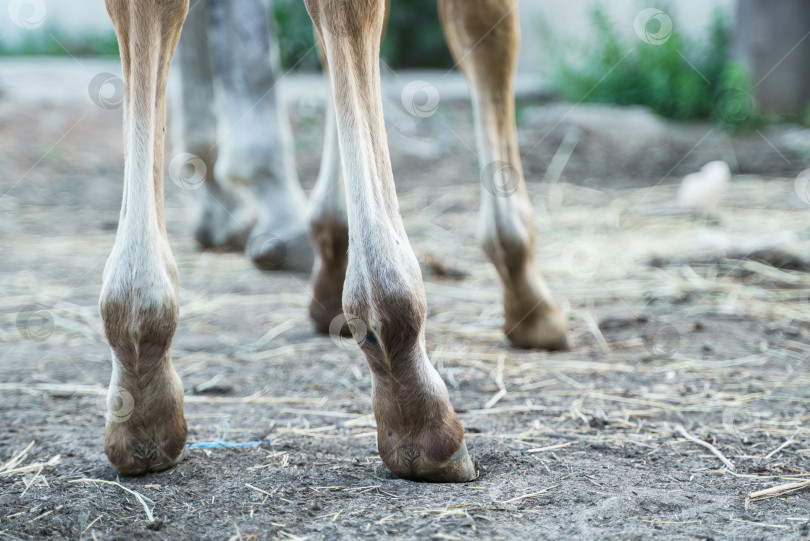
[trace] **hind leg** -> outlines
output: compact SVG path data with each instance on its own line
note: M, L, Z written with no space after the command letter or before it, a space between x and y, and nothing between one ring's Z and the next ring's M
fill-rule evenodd
M563 349L567 347L567 318L555 302L536 264L534 213L524 180L517 138L513 89L519 42L517 0L439 0L441 22L452 54L468 81L473 98L482 188L478 235L481 246L501 277L504 287L504 332L513 346L528 348Z
M348 260L348 222L345 185L342 176L338 137L337 122L329 72L329 65L323 52L323 47L316 32L319 53L326 80L327 94L325 135L321 162L317 181L311 196L310 232L314 245L316 255L312 276L312 300L308 311L317 332L329 333L332 322L343 313L342 302L342 294Z
M277 89L279 65L276 37L268 20L266 3L262 0L209 0L211 8L211 24L209 29L210 51L213 59L218 129L218 158L214 172L215 176L233 185L250 188L257 205L257 221L247 240L246 253L259 268L310 271L313 260L313 251L310 243L306 197L299 183L294 160L291 130L287 109Z
M194 236L201 248L243 250L249 234L257 220L257 211L253 195L246 187L232 184L214 174L217 157L217 122L215 112L214 77L209 50L210 5L208 0L199 0L190 10L183 28L174 64L179 73L177 91L173 96L172 122L175 153L169 167L171 179L185 189L199 190L202 208L195 227Z

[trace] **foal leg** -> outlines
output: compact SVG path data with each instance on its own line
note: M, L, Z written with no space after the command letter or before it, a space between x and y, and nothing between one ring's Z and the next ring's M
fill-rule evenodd
M278 48L268 18L266 1L262 0L209 0L211 7L210 39L216 82L219 129L219 156L214 172L215 176L232 184L251 187L258 202L259 218L247 241L246 253L259 268L266 270L286 269L308 271L312 268L313 252L309 237L306 197L298 181L293 153L292 135L287 109L278 92L276 74L279 70Z
M399 212L383 119L379 64L379 39L385 14L385 0L306 0L307 7L321 38L329 65L337 118L337 130L347 194L349 257L342 303L355 340L360 344L372 372L372 401L377 427L377 442L382 461L397 475L404 478L437 481L466 481L474 476L473 466L467 453L462 426L450 403L446 387L427 357L424 333L426 301L419 265L409 244Z
M440 17L450 50L471 87L475 117L482 187L482 197L478 236L484 251L497 270L504 285L505 334L514 346L529 348L562 349L567 347L567 317L553 300L549 289L542 277L535 261L535 230L533 209L524 180L516 132L513 84L519 46L519 24L516 0L439 0Z
M313 296L309 309L309 313L317 331L323 333L330 333L330 326L336 317L343 313L342 294L348 260L348 248L349 242L345 187L342 177L336 115L329 73L329 66L324 54L322 44L318 45L327 85L326 123L324 145L318 178L311 196L310 234L313 241L316 255L312 278Z
M183 413L183 386L171 362L171 344L178 320L178 272L166 234L163 197L163 154L166 111L165 98L169 67L188 8L188 0L105 0L118 37L126 86L124 117L125 159L123 201L114 247L105 267L99 308L112 352L113 369L108 398L108 414L105 435L105 451L112 464L121 474L130 475L166 469L178 460L185 444L187 429Z
M205 177L201 186L188 186L192 189L201 188L202 210L195 227L195 239L203 249L222 248L241 250L245 248L248 236L256 222L257 211L253 195L248 188L227 183L214 175L217 158L217 122L215 112L214 78L209 51L210 1L200 0L191 7L185 22L174 62L175 69L179 71L178 83L179 91L173 95L172 119L175 154L182 161L181 153L190 154L202 160L205 168ZM184 173L178 166L172 174Z
M327 89L326 124L324 146L318 179L311 195L310 233L313 240L316 253L315 264L313 270L313 299L310 305L309 313L317 331L323 333L330 333L330 326L337 316L343 315L342 300L342 292L348 260L348 223L345 187L342 177L336 115L328 63L320 37L316 35L319 56L326 78ZM390 0L386 0L386 16L382 34L384 34L390 7Z

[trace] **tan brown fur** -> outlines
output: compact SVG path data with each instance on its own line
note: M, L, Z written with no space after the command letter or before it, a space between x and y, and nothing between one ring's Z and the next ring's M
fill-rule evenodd
M309 314L314 323L316 331L322 333L329 333L332 322L343 314L342 295L348 261L348 247L349 243L348 228L346 216L329 209L316 208L311 217L310 224L310 233L316 252L316 260L312 275L312 299L309 309ZM329 70L329 65L320 34L315 27L316 48L326 79L327 85L330 95L332 91ZM380 43L384 38L390 13L390 0L386 0L384 20L380 37ZM333 103L329 103L327 115L334 115ZM342 178L337 189L344 191ZM325 162L320 166L324 169L330 167L329 163ZM327 121L327 130L332 120L330 117ZM343 329L343 333L347 334L347 329Z
M517 0L439 0L440 18L450 50L473 90L474 108L479 135L485 138L478 141L482 172L486 170L488 159L506 163L517 178L514 193L493 195L482 189L482 235L479 240L484 251L497 270L504 284L504 331L512 344L519 347L537 347L547 349L564 349L568 347L566 335L567 319L553 300L535 262L536 239L533 208L526 188L517 138L513 85L519 48L519 26Z
M435 481L467 481L475 475L464 441L464 430L449 401L446 387L428 358L425 346L426 299L420 268L411 249L399 212L383 116L379 66L380 41L389 9L387 0L305 0L318 36L329 81L346 191L345 208L326 198L309 225L319 256L313 279L315 301L309 311L319 330L326 331L340 310L363 323L350 328L372 370L372 402L378 429L378 445L383 462L399 477ZM106 424L105 449L113 465L124 475L166 469L179 459L187 433L183 412L183 386L172 366L170 348L178 317L177 271L166 235L163 205L163 149L165 125L165 95L169 67L188 7L188 0L106 0L119 37L126 86L125 131L127 146L124 203L116 243L106 269L100 308L114 359L113 382L133 396L135 406L130 417ZM528 347L565 348L565 316L555 304L536 266L533 215L520 163L512 88L519 39L516 0L440 0L440 15L451 51L472 87L483 171L491 160L508 164L518 177L515 193L501 198L482 191L482 246L504 282L506 334L513 344ZM145 125L154 125L154 133L143 134ZM145 195L155 199L144 205ZM142 147L151 143L151 154Z
M179 459L185 444L187 429L183 413L183 388L171 362L171 342L178 322L177 270L166 236L163 199L163 156L166 115L165 97L169 66L188 7L188 0L106 0L107 8L118 35L126 87L125 108L125 135L132 136L132 130L153 123L155 131L144 139L126 137L125 197L115 247L105 270L105 282L100 301L100 310L116 366L112 391L119 389L132 398L133 410L121 419L108 420L105 435L105 450L112 464L123 475L134 475L168 468ZM135 216L142 210L133 207L137 198L150 193L154 193L153 214ZM140 167L148 167L148 146L150 137L152 146L151 180L131 174ZM158 246L148 246L156 240Z
M355 339L360 343L373 375L372 403L378 427L378 444L383 462L397 475L408 479L464 481L475 475L464 444L463 429L448 399L446 388L428 359L424 346L424 329L427 303L418 264L409 244L399 212L383 120L379 65L379 40L387 8L383 0L307 0L307 6L324 46L337 113L344 178L347 184L349 225L349 259L343 297L343 310L364 323L353 328Z

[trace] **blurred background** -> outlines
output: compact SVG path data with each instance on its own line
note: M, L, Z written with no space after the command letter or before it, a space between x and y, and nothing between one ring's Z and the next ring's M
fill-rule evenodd
M520 1L522 36L517 92L520 105L554 102L642 105L657 116L678 121L710 121L727 133L744 133L758 130L776 152L750 160L709 152L730 162L735 171L769 173L791 170L810 155L810 148L795 129L774 130L772 126L788 121L794 128L810 124L810 70L803 68L810 63L810 4L799 0L752 0L606 1L590 0L550 1ZM7 60L0 72L0 92L37 93L24 78L36 71L37 59L72 58L74 67L83 63L75 59L116 59L117 43L101 0L73 3L50 0L4 0L9 16L0 17L0 59ZM384 71L435 70L442 100L467 99L465 86L447 72L454 67L437 21L435 0L395 0L382 53ZM283 69L302 74L313 73L319 69L309 18L301 0L277 0L268 4L270 18L277 28ZM586 131L600 131L600 110L583 118L566 116L557 127L559 116L549 112L532 119L542 125L550 113L557 133L564 134L571 122ZM396 85L396 79L424 79L434 85L430 73L394 79L393 99L406 83ZM305 78L304 97L314 88L320 96L320 84ZM666 171L674 164L653 151L654 160ZM45 89L34 83L40 92L58 93L59 87ZM56 63L48 69L70 65ZM556 137L549 133L551 148ZM713 145L714 133L705 144Z
M638 57L626 63L638 68L650 67L644 63L675 63L648 75L652 78L664 74L677 83L672 91L684 90L676 85L695 75L713 81L734 76L726 70L731 62L741 62L759 88L761 78L768 73L770 81L759 95L768 96L767 108L794 113L807 103L810 76L797 77L795 68L807 64L810 44L802 39L810 17L810 6L800 0L689 0L645 2L592 0L548 1L520 1L523 42L520 69L524 73L544 76L547 84L569 98L577 97L576 83L584 84L585 70L597 71L610 61L611 48L627 45L640 10L657 8L666 14L665 27L656 17L648 18L646 32L659 33L665 48L652 54L637 46ZM118 47L102 0L80 2L3 0L17 16L0 17L0 56L116 56ZM383 52L384 61L393 68L447 68L452 65L436 16L435 0L395 0ZM318 68L309 18L301 0L274 0L268 10L278 29L284 69L311 70ZM654 107L659 112L682 117L707 115L706 104L672 104L670 109ZM615 102L656 101L656 96L627 96L614 95ZM610 88L589 99L604 102L621 89ZM561 69L561 63L575 59L573 71ZM627 70L622 70L628 88L641 81L627 79ZM784 96L770 96L772 88L781 88ZM637 92L654 92L644 84ZM702 96L700 92L692 92L691 100Z

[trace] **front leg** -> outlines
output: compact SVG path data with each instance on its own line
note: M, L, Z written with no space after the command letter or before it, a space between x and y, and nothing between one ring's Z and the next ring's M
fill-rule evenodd
M525 348L567 349L567 317L554 300L535 260L536 239L533 209L524 180L517 138L513 86L519 46L518 0L439 0L441 22L451 51L471 88L475 118L482 187L478 236L481 246L501 277L504 288L504 332L513 346Z
M122 475L134 475L166 469L179 460L186 441L187 428L183 413L183 386L171 362L171 344L178 320L178 273L166 234L163 198L163 157L165 122L165 98L169 67L188 8L188 0L107 0L106 4L118 36L126 88L124 116L125 161L123 202L114 247L105 267L100 304L100 310L113 361L105 436L105 451L112 464Z
M327 86L327 99L324 143L319 175L311 196L310 233L314 244L316 255L312 278L313 292L309 312L318 332L328 333L333 325L343 322L342 294L348 260L348 223L345 188L342 176L336 114L328 62L319 36L316 43ZM390 0L386 0L386 24L390 11Z
M399 212L383 120L379 65L379 38L385 15L385 0L306 0L307 7L322 40L329 65L338 125L338 136L346 187L349 237L349 259L343 295L343 307L348 316L354 337L361 346L372 373L372 398L381 458L394 474L404 478L448 482L466 481L474 476L473 465L467 453L463 428L450 403L446 386L428 359L424 335L426 300L419 265L409 244Z

